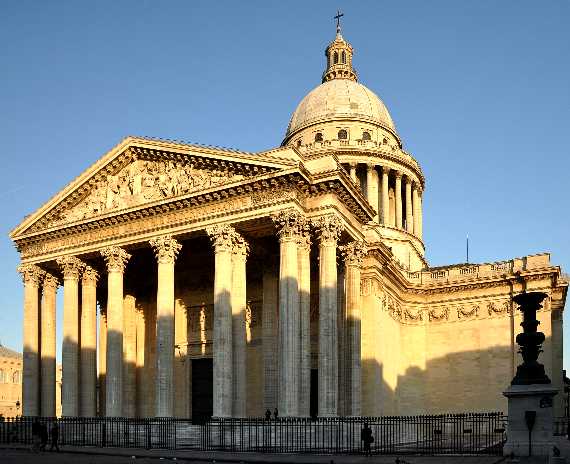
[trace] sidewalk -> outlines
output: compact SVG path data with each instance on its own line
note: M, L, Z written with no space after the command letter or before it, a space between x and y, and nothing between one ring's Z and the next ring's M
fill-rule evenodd
M212 463L260 463L283 464L357 464L361 463L390 464L396 463L396 459L400 459L402 464L454 464L458 463L473 464L494 464L500 462L507 462L496 456L393 456L375 455L371 457L352 455L325 455L291 454L238 453L224 452L210 452L186 450L149 450L137 448L111 448L77 447L66 446L62 448L62 452L86 455L119 456L141 458L153 458L158 460L207 462ZM0 449L28 450L30 446L15 445L0 445Z

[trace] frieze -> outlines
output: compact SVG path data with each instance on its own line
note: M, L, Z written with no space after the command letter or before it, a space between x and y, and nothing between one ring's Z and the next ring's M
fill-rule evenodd
M100 243L115 238L122 238L151 230L155 230L200 221L212 216L230 211L235 211L251 207L251 199L249 195L194 207L164 212L155 216L148 216L136 217L128 222L117 224L112 223L99 229L81 231L69 236L47 240L41 242L22 245L20 250L22 258L27 258L63 250L73 247L80 246L90 243Z
M462 305L458 306L457 309L457 315L458 319L466 319L476 317L478 316L479 309L479 305L475 304L474 304L469 308L471 309L467 309Z
M197 167L192 163L185 164L181 162L159 160L155 161L135 160L114 175L108 175L105 180L98 181L89 194L72 207L62 211L43 227L50 227L94 217L105 213L132 207L171 197L175 197L245 179L244 174L236 174L232 172L219 169L205 169L201 167Z
M500 302L492 301L487 303L487 311L489 316L498 315L511 315L511 306L509 301L505 300Z
M403 314L405 320L407 321L418 322L422 322L423 320L423 311L420 309L413 313L409 308L405 308Z
M428 314L428 318L430 322L447 321L449 318L449 310L446 306L439 311L436 308L429 310Z

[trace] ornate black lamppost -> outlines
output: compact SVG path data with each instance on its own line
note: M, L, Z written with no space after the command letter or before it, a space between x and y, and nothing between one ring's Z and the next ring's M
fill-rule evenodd
M541 292L532 292L530 293L523 293L514 297L513 301L519 305L523 315L523 320L521 324L524 332L517 335L516 340L520 347L519 351L523 358L523 363L517 367L517 372L511 383L513 385L549 384L552 382L545 373L544 366L537 361L538 357L540 353L542 344L545 340L545 336L542 332L538 332L537 328L540 323L536 318L536 312L542 307L541 303L548 295Z

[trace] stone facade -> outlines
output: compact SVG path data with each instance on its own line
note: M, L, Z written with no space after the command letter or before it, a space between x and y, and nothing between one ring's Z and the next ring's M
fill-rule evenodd
M514 341L521 322L511 298L524 290L541 290L549 297L539 316L546 338L543 359L555 387L562 388L562 315L569 283L544 254L487 264L463 264L434 268L426 262L422 227L424 176L417 161L406 151L383 101L358 81L352 66L353 49L339 33L326 50L327 64L322 83L305 97L294 113L281 146L265 152L251 153L138 137L127 137L10 233L21 255L24 292L23 414L54 414L55 292L63 284L63 415L218 417L258 416L277 407L281 416L411 414L506 409L502 393L519 361ZM561 394L555 406L561 414Z

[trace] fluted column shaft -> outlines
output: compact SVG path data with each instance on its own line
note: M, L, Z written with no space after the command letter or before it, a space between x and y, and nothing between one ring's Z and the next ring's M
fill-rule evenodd
M39 336L39 288L40 280L43 275L43 271L38 267L34 265L19 265L18 270L22 275L24 286L24 306L23 357L22 402L24 416L36 416L40 414L40 401L39 378L40 369Z
M389 211L389 174L390 168L386 167L382 167L382 221L384 225L388 225L390 216Z
M361 242L353 242L341 248L345 260L346 272L346 331L347 341L346 345L348 358L347 363L347 376L346 381L347 385L346 412L348 416L361 416L361 410L361 309L360 286L360 276L362 263L363 259L367 252L365 245Z
M299 296L300 316L300 352L299 375L299 410L298 412L301 417L310 417L310 385L311 363L310 321L310 238L307 230L301 235L298 247Z
M406 176L405 180L405 184L406 218L406 231L413 234L413 221L412 198L412 192L411 179Z
M290 417L299 415L299 397L300 351L301 335L300 328L299 267L298 244L301 232L306 225L304 218L298 213L294 211L285 211L273 218L278 228L278 234L280 245L279 302L279 396L278 406L280 415Z
M106 262L108 274L107 319L106 386L106 416L111 417L122 417L123 369L123 340L124 322L123 299L123 282L124 272L130 255L120 247L112 246L100 251Z
M268 256L263 271L263 298L262 331L263 341L262 346L263 352L264 374L264 410L268 410L273 411L278 405L278 376L279 372L278 367L278 318L279 304L278 300L279 282L277 266Z
M45 417L55 417L56 413L56 304L57 288L59 283L56 277L51 274L46 273L43 279L42 288L41 317L41 395L41 415Z
M232 304L232 334L233 356L233 402L232 413L234 417L246 417L247 392L246 387L247 378L246 345L246 323L245 319L246 313L246 261L249 250L248 246L244 239L236 233L233 249L232 258L232 290L231 294Z
M101 310L99 317L99 354L98 361L99 365L98 372L99 398L99 408L98 412L99 416L106 416L106 370L107 348L107 321L106 310Z
M420 214L419 209L420 209L418 189L415 183L412 190L413 214L413 232L416 236L420 236Z
M372 207L376 211L376 215L374 217L374 221L377 222L379 217L378 214L379 209L378 200L378 175L374 165L367 165L367 197L368 201Z
M182 246L170 236L164 236L149 241L155 252L158 263L157 315L157 360L156 383L156 417L174 417L174 381L173 376L175 323L174 319L175 303L175 280L174 276L175 260Z
M64 277L64 299L63 332L62 365L62 415L72 417L79 416L79 375L80 371L79 322L79 277L85 266L83 262L74 257L69 256L56 259L62 269Z
M96 295L96 284L98 276L97 272L92 268L87 266L83 272L81 289L82 289L81 311L80 334L81 332L80 369L80 415L84 417L92 417L96 416L97 410L96 387L97 381L97 319L96 308L97 304Z
M232 227L225 225L211 227L206 230L214 246L215 258L214 301L213 356L213 417L232 417L233 382L232 317L231 295L232 279L232 255L233 239L235 231Z
M340 220L335 216L324 216L314 222L319 241L319 379L318 383L319 395L319 416L332 417L338 415L338 361L337 306L337 263L336 256L337 244L342 228Z
M395 210L396 226L397 228L401 229L403 225L403 220L402 215L403 211L402 198L402 187L401 183L402 173L396 170L395 185L395 198L396 212Z

